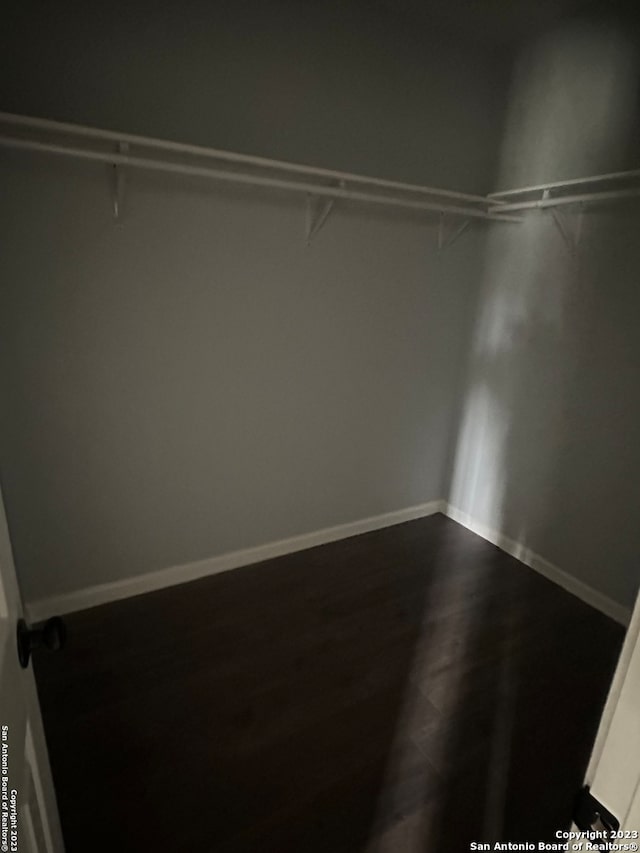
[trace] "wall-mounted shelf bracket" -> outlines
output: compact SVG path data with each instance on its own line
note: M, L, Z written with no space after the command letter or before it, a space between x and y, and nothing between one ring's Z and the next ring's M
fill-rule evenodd
M578 204L561 210L557 207L550 207L553 220L571 257L576 258L582 234L583 214L583 203ZM550 197L549 189L544 191L543 198L546 199Z
M126 178L125 167L120 163L113 163L112 168L112 204L114 220L121 223L123 213L126 184ZM120 142L117 146L117 154L121 156L126 156L129 152L129 144L125 142Z
M320 198L309 194L307 197L306 222L306 242L309 246L312 240L321 229L325 223L330 214L334 204L334 199Z
M443 210L440 214L438 229L438 249L441 251L453 245L458 238L465 232L471 223L471 218L464 219L461 223L458 217L452 221L448 221Z
M311 193L307 194L306 223L306 239L307 245L310 245L313 239L319 232L322 228L327 220L334 206L334 199L326 196L316 196ZM345 190L345 182L341 180L338 185L339 189Z

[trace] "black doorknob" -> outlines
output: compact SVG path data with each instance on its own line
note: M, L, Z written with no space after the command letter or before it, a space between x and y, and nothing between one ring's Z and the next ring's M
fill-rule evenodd
M51 651L57 651L64 647L67 634L65 625L61 617L52 617L39 628L29 628L24 619L20 619L17 626L17 645L20 664L24 669L28 666L32 651L42 645Z

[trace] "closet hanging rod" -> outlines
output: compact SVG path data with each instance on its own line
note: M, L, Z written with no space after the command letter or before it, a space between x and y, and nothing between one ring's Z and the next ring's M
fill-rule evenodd
M89 150L70 146L0 135L0 146L8 148L60 155L113 165L126 166L154 171L200 177L229 182L275 189L287 190L336 199L343 199L419 211L433 211L492 221L521 222L520 218L491 211L454 205L447 202L420 200L378 194L280 178L235 172L212 168L106 151Z
M361 175L233 152L185 143L181 143L51 120L0 112L0 124L7 125L33 131L41 131L118 144L123 143L149 149L217 160L228 163L249 166L358 184L365 184L381 188L402 190L407 192L471 202L486 206L489 200L485 196Z
M514 212L537 208L541 209L571 204L633 198L640 196L640 187L626 189L587 193L553 197L551 196L540 199L510 203L494 208L495 211L505 212Z
M619 180L636 179L640 178L640 169L635 170L615 172L546 183L524 187L489 193L488 198L497 202L503 199L519 195L523 195L534 192L541 192L547 190L560 189L583 185L587 185L604 182Z

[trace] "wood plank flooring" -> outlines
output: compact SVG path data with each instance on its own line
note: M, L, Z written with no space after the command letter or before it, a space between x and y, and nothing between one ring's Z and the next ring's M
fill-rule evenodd
M151 851L155 853L444 853L469 850L469 841L545 839L569 823L573 797L580 786L623 637L618 625L450 520L436 515L187 584L68 616L69 646L59 655L36 654L36 675L68 853Z

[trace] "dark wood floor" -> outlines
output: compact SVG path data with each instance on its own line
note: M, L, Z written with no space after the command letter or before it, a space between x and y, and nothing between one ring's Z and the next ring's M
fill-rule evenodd
M568 825L573 796L579 788L623 636L619 626L448 519L436 515L199 581L68 616L69 642L63 654L36 656L36 673L68 853L150 851L157 853L354 853L442 853L469 850L469 840L539 840Z

